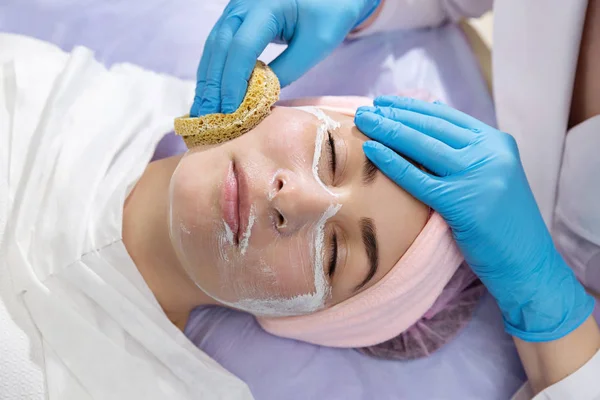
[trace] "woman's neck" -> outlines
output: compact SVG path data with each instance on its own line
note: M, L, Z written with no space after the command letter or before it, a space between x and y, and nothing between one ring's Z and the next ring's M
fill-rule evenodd
M219 304L195 285L183 268L177 257L169 236L168 213L168 196L170 179L181 157L172 157L149 164L144 173L125 203L123 219L123 241L137 268L169 319L181 329L185 327L190 311L200 305Z

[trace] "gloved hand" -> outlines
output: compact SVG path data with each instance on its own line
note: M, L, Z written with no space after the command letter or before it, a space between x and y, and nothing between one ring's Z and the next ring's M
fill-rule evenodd
M286 86L298 78L324 58L340 44L351 30L362 22L377 8L381 0L338 0L334 1L314 0L231 0L207 39L197 73L197 83L194 101L190 114L193 117L217 112L232 113L238 108L247 90L247 82L257 59L270 42L277 41L289 44L287 49L270 65L279 79L282 86Z
M448 223L467 262L496 299L502 312L508 333L526 341L549 341L563 337L583 323L592 312L594 303L557 251L540 213L522 167L515 140L510 136L441 103L428 103L412 99L393 97L382 97L375 100L374 107L359 108L355 118L357 127L376 142L364 143L364 152L387 176L418 199L440 213ZM401 156L413 160L431 172L424 172Z

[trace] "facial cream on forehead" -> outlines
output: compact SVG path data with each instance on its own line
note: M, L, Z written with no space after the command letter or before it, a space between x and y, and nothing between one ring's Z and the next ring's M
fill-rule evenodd
M339 122L334 120L330 117L321 109L317 107L313 106L300 106L296 107L290 107L298 110L304 111L313 115L319 119L320 121L325 122L329 125L329 129L338 129L341 125Z

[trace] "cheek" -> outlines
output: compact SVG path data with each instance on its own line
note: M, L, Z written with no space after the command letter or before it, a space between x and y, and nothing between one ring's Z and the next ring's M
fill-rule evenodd
M285 165L286 160L292 160L306 164L312 163L312 156L314 152L316 131L312 136L306 129L304 125L297 121L291 120L285 124L285 128L279 127L266 128L264 132L262 143L265 153L270 155L273 159Z
M285 297L289 297L314 291L314 272L311 252L307 240L289 239L284 238L273 242L269 245L262 247L253 261L247 264L251 266L248 272L252 275L255 282L269 282L279 293Z
M198 223L198 219L207 214L211 207L210 203L207 198L209 194L207 188L211 186L210 177L206 174L198 174L197 170L201 169L202 161L202 155L194 153L182 159L176 169L171 179L170 186L170 205L172 216L177 218L172 223L179 224L184 231L193 229Z

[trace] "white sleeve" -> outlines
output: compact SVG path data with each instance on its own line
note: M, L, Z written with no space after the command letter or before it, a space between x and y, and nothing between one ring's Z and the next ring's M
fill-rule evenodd
M351 35L351 38L366 36L378 32L402 29L412 29L438 26L449 21L457 21L463 18L477 17L492 9L493 0L383 0L382 9L378 17L371 25L360 31Z
M532 399L531 390L527 384L514 396L512 400L568 400L572 399L583 400L600 400L600 350L587 363L574 373L566 378L547 388Z

